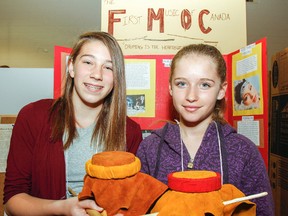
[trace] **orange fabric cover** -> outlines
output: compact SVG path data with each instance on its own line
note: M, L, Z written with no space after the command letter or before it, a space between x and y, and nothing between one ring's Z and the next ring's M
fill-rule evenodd
M230 215L239 216L256 216L256 205L248 200L231 204L224 206L223 201L226 201L245 196L243 193L234 186L230 184L224 184L220 189L216 190L212 190L208 192L197 193L193 192L185 192L174 190L171 188L162 195L156 203L154 207L152 208L151 213L159 212L158 216L172 216L176 215L195 216L204 215L208 213L212 215L219 216L232 216ZM204 179L210 178L214 175L210 173L210 171L186 171L182 172L178 172L174 173L173 177L173 181L177 182L177 177L179 177L180 183L184 179L187 183L187 178L185 177L191 178L191 182L193 182L193 179L196 180L199 187L203 187L199 181L203 175ZM180 188L186 190L185 187L185 183ZM202 184L207 184L207 182L203 181ZM188 189L190 186L188 183Z
M93 177L88 174L84 177L84 185L82 190L77 197L81 200L91 198L95 200L97 204L106 210L108 216L118 213L122 213L126 216L134 216L146 214L152 205L168 188L168 186L148 175L140 172L135 173L135 170L138 170L138 161L139 159L133 154L126 152L113 151L115 152L104 152L93 155L91 162L90 168L92 167L93 175L104 176L104 178ZM122 175L122 171L128 176L126 177L118 178ZM105 168L98 169L101 165ZM114 174L109 174L110 170ZM113 167L113 169L109 169L109 167ZM89 173L92 170L88 169ZM100 172L106 173L104 175Z
M98 178L103 179L111 179L124 178L135 175L135 174L139 172L141 168L141 163L139 159L134 154L127 152L117 152L117 155L115 155L115 152L103 152L100 154L95 154L92 158L92 159L87 161L86 164L86 172L89 176Z

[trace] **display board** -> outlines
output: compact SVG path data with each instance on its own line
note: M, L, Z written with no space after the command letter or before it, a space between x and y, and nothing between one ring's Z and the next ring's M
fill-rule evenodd
M249 45L223 56L227 64L227 75L228 87L226 95L227 105L225 116L229 123L236 128L238 132L244 135L253 141L259 149L268 169L268 103L267 58L266 37ZM170 64L174 55L125 55L126 84L127 88L127 112L130 117L140 124L143 131L148 131L159 128L167 121L174 121L175 115L169 91L169 82ZM58 68L65 68L66 61L63 57L56 65L54 77L64 77L59 75L62 71ZM250 98L251 102L249 105L241 101L236 100L237 95ZM58 81L54 86L55 90L60 89L61 81ZM240 90L235 91L237 85L244 81ZM64 49L58 49L58 52L67 52L69 48ZM254 88L254 91L243 94L246 90ZM59 59L61 55L57 54Z
M174 54L183 46L192 43L204 43L216 46L225 54L232 52L240 47L246 46L247 42L246 37L246 2L242 0L204 0L179 0L175 1L159 0L135 0L127 2L127 0L107 0L102 2L101 7L101 30L112 34L118 41L123 51L124 55L135 55Z
M229 123L236 128L238 132L244 135L253 141L257 146L264 160L267 169L268 169L269 143L268 125L269 111L269 97L267 59L267 38L263 38L255 42L227 55L226 58L228 70L227 72L229 83L227 91L227 103L228 107L227 111L227 115Z
M14 124L16 119L16 115L0 115L0 150L1 148L0 155L0 191L4 192L3 191L4 189L4 185L5 175L6 165L7 155L10 143L10 136L11 138L13 124ZM3 193L0 193L0 201L1 199L0 208L0 216L4 215L3 197Z

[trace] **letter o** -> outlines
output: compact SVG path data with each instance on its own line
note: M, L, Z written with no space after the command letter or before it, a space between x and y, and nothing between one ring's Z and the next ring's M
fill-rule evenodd
M191 26L192 21L191 14L189 11L190 10L184 9L181 13L181 26L186 30L188 30Z

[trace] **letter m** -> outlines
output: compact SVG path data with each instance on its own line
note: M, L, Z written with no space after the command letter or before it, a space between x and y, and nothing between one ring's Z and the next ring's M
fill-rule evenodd
M159 8L158 12L156 15L153 9L152 8L148 8L148 12L147 29L148 31L152 31L153 25L153 20L160 20L159 25L160 33L163 33L164 31L164 8Z

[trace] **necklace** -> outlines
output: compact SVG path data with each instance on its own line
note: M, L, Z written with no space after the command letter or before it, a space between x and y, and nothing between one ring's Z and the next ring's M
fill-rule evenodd
M179 127L180 138L181 148L181 166L183 172L184 170L184 166L183 153L184 145L182 137L181 132L180 122L179 121L175 119L175 120ZM189 169L193 169L194 164L194 160L193 158L190 158L190 162L189 160L187 167ZM189 156L191 157L191 155Z
M183 162L184 164L183 157L183 148L184 144L182 138L181 137L181 133L180 131L181 146L181 159L182 167L182 171L184 171L184 167ZM190 162L189 160L187 167L188 169L192 169L194 165L194 159L192 158L190 158ZM180 128L180 125L179 126Z
M223 183L223 163L222 158L221 143L219 131L217 123L214 120L213 122L215 125L217 136L218 143L218 147L220 163L220 167L221 181L221 186ZM184 170L184 165L183 152L183 148L184 144L182 139L181 132L180 122L176 119L175 120L179 127L180 138L181 148L181 167L183 172ZM194 159L192 158L190 158L190 160L187 165L188 169L193 169L194 165Z
M194 159L191 158L189 162L188 163L187 167L190 169L192 169L194 165L193 161L194 163Z

